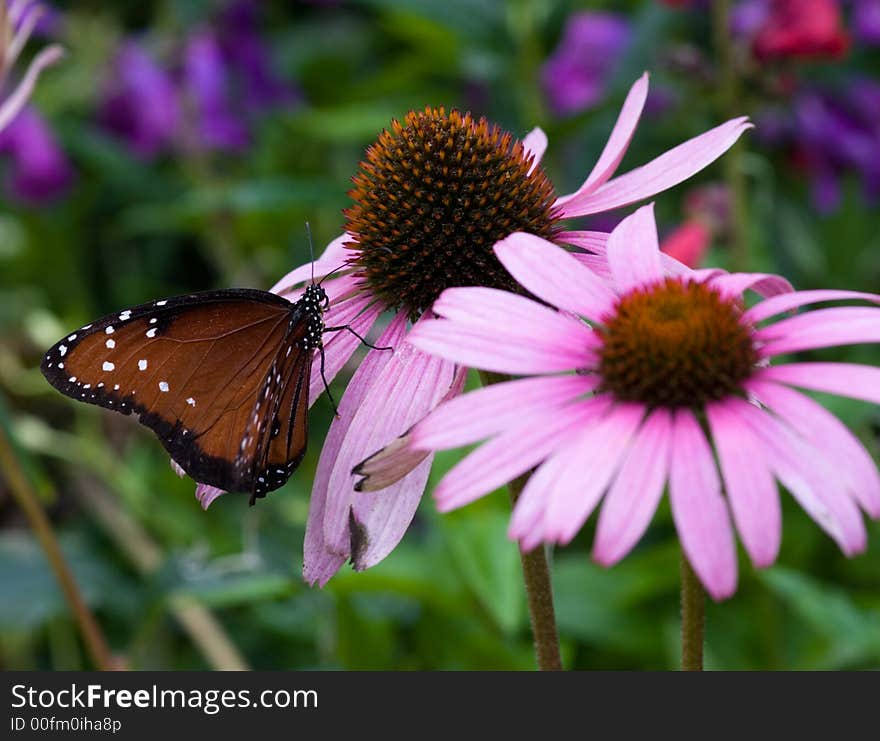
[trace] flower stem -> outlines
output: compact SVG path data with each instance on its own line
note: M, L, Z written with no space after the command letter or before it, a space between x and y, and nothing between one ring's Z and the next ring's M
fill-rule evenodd
M703 671L703 653L705 622L705 593L685 554L682 551L680 572L681 586L681 639L682 643L681 660L681 667L683 671Z
M730 269L735 272L747 269L749 261L746 227L748 217L746 195L746 185L742 161L743 142L739 141L731 148L723 159L724 176L730 200L730 215L728 229L731 252ZM733 40L730 30L730 0L712 0L712 20L715 50L719 69L719 104L723 118L732 118L742 114L739 85Z
M521 562L533 636L538 670L543 671L562 671L562 666L553 598L552 583L549 565L543 545L528 552L520 551ZM508 484L511 502L514 506L531 474L528 473L515 479ZM480 370L480 377L484 386L509 380L506 376Z
M114 663L109 648L98 624L82 596L72 572L65 559L49 520L37 496L20 466L3 426L0 425L0 467L8 482L12 493L28 520L45 552L46 556L78 625L88 652L96 668L103 671L114 669Z

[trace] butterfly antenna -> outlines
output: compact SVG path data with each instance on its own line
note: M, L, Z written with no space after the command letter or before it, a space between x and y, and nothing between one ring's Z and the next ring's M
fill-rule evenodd
M306 231L309 244L311 263L311 283L314 284L315 283L314 276L314 264L315 260L314 253L312 236L309 222L306 220L305 225Z

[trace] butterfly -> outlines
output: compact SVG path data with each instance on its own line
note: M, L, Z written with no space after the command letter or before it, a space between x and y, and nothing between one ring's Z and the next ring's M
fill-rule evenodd
M312 281L300 299L293 303L273 293L249 289L230 289L195 293L151 302L106 316L61 339L46 354L40 369L51 385L68 397L129 415L137 413L140 423L151 429L176 463L193 479L229 491L250 493L250 503L285 484L307 451L309 388L314 352L320 353L322 379L324 367L323 333L348 327L325 327L323 316L330 302L323 288Z

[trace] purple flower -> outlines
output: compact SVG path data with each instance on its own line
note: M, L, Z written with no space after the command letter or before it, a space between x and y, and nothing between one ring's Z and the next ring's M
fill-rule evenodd
M870 45L880 45L880 0L853 0L854 5L852 19L855 35L860 41Z
M201 29L190 38L184 52L183 87L192 120L192 145L197 148L239 151L248 145L248 134L244 121L233 112L230 96L230 86L229 71L223 58L219 42L214 33L206 29Z
M33 108L26 106L0 134L0 154L9 155L10 159L7 188L13 197L32 204L39 204L60 195L72 179L71 167L64 153L60 148L50 128Z
M545 93L553 109L560 115L571 114L591 108L601 101L611 72L629 44L631 32L628 22L620 16L611 13L583 12L574 15L569 19L563 38L553 54L544 65L542 72L542 82Z
M827 213L836 209L840 202L841 194L840 179L848 173L856 173L861 177L865 194L872 199L880 198L880 82L869 79L854 79L834 91L807 89L798 94L789 109L769 109L759 116L759 138L769 146L781 146L792 152L795 163L804 168L810 177L813 202L821 212Z
M100 117L106 127L126 140L135 152L144 157L154 156L169 145L175 136L180 118L179 105L174 83L170 76L149 54L141 45L134 41L128 41L121 47L114 61L114 75L109 82L105 94Z
M229 6L221 16L217 25L217 33L222 55L230 73L237 97L247 113L257 113L275 106L296 103L300 97L298 90L280 79L274 71L268 47L258 33L259 5L253 0L239 0Z

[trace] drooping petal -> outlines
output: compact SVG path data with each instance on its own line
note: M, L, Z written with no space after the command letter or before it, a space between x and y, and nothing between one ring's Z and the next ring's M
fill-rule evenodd
M632 86L625 100L605 147L592 171L578 190L557 200L556 205L565 208L571 203L583 198L606 182L615 172L627 150L635 131L647 98L649 83L649 73L645 72Z
M575 196L564 203L562 216L566 218L589 215L619 208L651 197L686 180L710 164L730 148L751 125L746 117L731 120L700 135L670 150L643 166L608 181L593 192Z
M397 546L411 523L425 490L433 460L432 453L408 474L396 483L380 491L362 492L353 503L351 520L356 533L352 540L352 560L355 570L362 570L378 564Z
M728 498L737 528L746 550L755 566L759 568L771 565L777 557L781 539L781 509L777 487L759 441L749 427L732 411L732 407L746 402L731 398L707 406L706 412L717 452Z
M880 475L872 458L859 441L839 419L816 401L786 386L757 379L747 382L746 388L755 395L794 430L830 460L835 473L847 487L852 495L870 516L880 519Z
M755 372L755 379L777 381L805 388L863 400L880 404L880 368L848 363L814 362L801 362L763 368Z
M358 464L402 434L435 407L453 381L455 368L452 363L422 352L404 339L368 388L356 411L337 454L329 480L324 527L324 537L331 550L339 552L349 546L349 511L362 526L366 527L371 508L380 506L372 492L355 496L355 475L351 472ZM380 497L409 512L406 525L413 515L423 488L415 493L406 478L382 491ZM358 543L358 551L364 553L375 547L373 534L365 531L362 538L367 543ZM402 537L403 529L388 536ZM392 515L390 510L382 509L379 514Z
M719 291L724 298L740 298L745 291L750 289L763 296L768 297L794 292L794 288L788 280L778 275L759 273L735 273L729 274L723 273L710 279L708 283Z
M738 404L732 408L750 427L767 451L767 463L775 475L816 523L836 541L846 555L851 556L864 550L867 544L866 531L857 507L846 491L843 483L825 459L821 452L797 437L795 433L771 414L751 404Z
M609 236L607 251L608 262L618 290L625 293L634 288L659 281L663 276L657 232L652 203L639 209L622 221Z
M561 314L528 299L502 290L475 288L448 288L434 304L434 311L450 318L422 322L410 333L408 340L420 349L460 364L497 372L522 374L564 371L588 367L592 360L591 348L596 347L599 341L587 326L568 316Z
M727 504L721 493L720 481L712 451L698 423L690 411L677 411L673 421L673 440L670 464L670 500L673 517L683 549L690 564L709 593L716 600L726 599L735 592L737 580L737 564L735 544Z
M494 250L503 265L519 283L532 293L555 307L597 320L608 312L616 298L613 292L593 273L581 265L571 253L535 235L520 232L512 234L496 244Z
M541 161L549 143L546 134L540 127L536 127L528 134L523 138L522 142L524 150L524 155L526 158L530 156L534 158L528 172L529 175Z
M414 445L414 430L418 428L417 424L406 432L353 468L352 474L364 477L355 483L355 491L379 491L395 483L412 471L431 453L430 449L421 449ZM467 368L457 367L451 386L440 401L439 407L459 396L463 390L467 375Z
M857 343L880 342L880 308L856 307L839 307L817 310L779 321L760 329L755 335L756 339L765 343L760 350L762 356L767 357L780 354Z
M669 471L669 464L673 430L671 414L667 410L659 409L652 413L635 436L626 457L602 507L597 527L593 550L593 558L602 565L611 566L625 556L637 542L645 531L659 503Z
M444 512L464 505L488 493L522 474L539 463L571 439L582 427L607 409L608 399L595 398L573 404L539 418L536 414L527 424L512 428L482 445L452 468L440 482L434 492L438 508Z
M312 489L304 546L304 579L311 584L318 583L322 586L334 575L349 556L349 547L339 554L331 551L324 536L324 527L329 480L338 456L340 448L357 410L368 389L392 355L389 351L370 350L350 380L339 404L338 417L333 420L321 451ZM401 311L393 319L377 341L377 345L396 347L402 341L406 327L406 315ZM349 512L343 512L344 526L348 525Z
M471 444L520 424L532 413L543 414L564 406L595 389L599 378L577 375L561 376L542 376L515 380L485 387L442 404L415 426L412 432L412 446L425 450L444 450Z
M270 290L281 295L300 283L311 280L313 276L317 280L346 264L351 259L353 251L343 246L347 242L353 241L351 235L342 234L329 243L320 257L316 260L300 266L291 271L278 281Z
M788 311L809 304L828 301L845 300L865 300L880 304L880 298L877 294L840 290L807 290L776 296L761 302L745 312L743 316L744 321L755 324L783 312Z
M531 477L522 492L523 507L511 519L510 533L519 539L523 550L530 550L542 542L568 543L579 530L597 504L612 478L644 413L644 406L636 404L620 404L614 406L603 419L593 423L570 443L553 454ZM542 501L542 517L534 522L526 518L534 500Z
M209 507L217 498L226 493L226 491L224 490L207 484L199 483L196 488L195 495L203 510L207 510Z
M323 360L323 377L321 368L322 359L319 353L313 360L309 393L309 401L310 407L326 388L325 382L329 384L348 361L361 343L361 339L357 335L365 338L384 308L379 304L368 305L370 298L367 294L331 307L325 315L326 326L348 326L353 331L339 330L324 335Z

